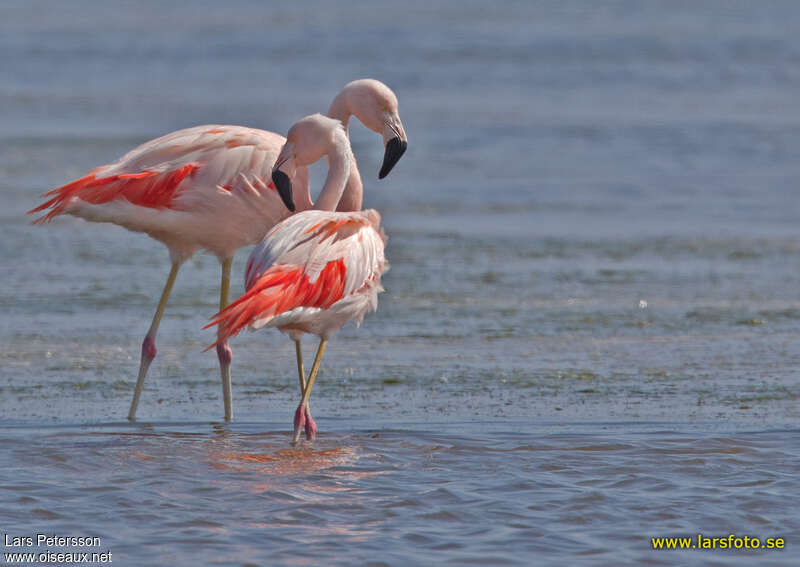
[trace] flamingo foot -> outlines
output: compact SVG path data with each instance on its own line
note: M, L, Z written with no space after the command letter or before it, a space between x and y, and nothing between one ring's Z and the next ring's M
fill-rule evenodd
M312 441L314 440L317 430L317 426L310 413L308 406L306 406L305 411L305 431L307 440Z
M302 430L307 427L306 418L306 413L302 405L299 405L295 413L294 420L294 432L292 442L292 444L297 444L299 440Z

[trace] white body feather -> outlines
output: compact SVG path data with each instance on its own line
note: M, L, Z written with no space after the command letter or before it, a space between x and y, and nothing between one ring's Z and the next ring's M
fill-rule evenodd
M175 198L168 207L153 207L118 198L102 204L94 204L72 196L62 212L96 222L110 222L138 232L143 232L162 242L169 248L173 261L182 262L199 249L207 249L221 258L230 258L239 247L257 242L272 226L290 214L274 189L269 187L272 167L285 140L283 136L267 131L237 126L206 125L176 131L139 146L114 163L96 169L92 173L98 178L145 171L163 173L179 170L188 165L198 166L191 176L182 180ZM294 197L298 209L309 208L307 168L298 168L295 186L301 188Z

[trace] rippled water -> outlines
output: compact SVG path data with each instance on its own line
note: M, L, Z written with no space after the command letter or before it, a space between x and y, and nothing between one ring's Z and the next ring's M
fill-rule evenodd
M93 534L125 564L263 565L268 564L528 564L554 557L570 557L569 564L649 564L692 563L689 552L654 552L647 549L650 536L713 530L716 535L741 534L776 535L775 524L796 522L796 507L785 498L795 490L800 446L791 430L724 435L699 431L673 432L658 424L627 425L598 423L588 427L569 427L561 423L471 422L421 427L418 422L377 429L336 420L330 433L311 446L289 448L283 428L274 424L206 425L201 423L13 428L3 442L14 461L4 472L18 477L2 486L15 533L34 533L46 526L49 533ZM695 559L706 564L752 563L754 556L720 552ZM788 565L791 552L763 551L758 564Z
M13 3L0 5L0 189L3 193L0 285L0 527L7 536L97 536L121 565L421 564L716 565L793 565L800 562L800 410L800 241L797 237L800 169L800 12L795 2L743 5L726 2L560 3L361 4L345 12L322 3L268 6L258 2L173 4ZM124 422L137 370L139 347L169 268L164 247L140 235L71 218L32 228L24 216L44 192L168 130L204 123L239 123L283 132L299 116L324 109L345 81L373 75L394 87L411 146L387 180L375 180L382 154L378 139L359 125L352 128L353 145L366 183L366 204L383 212L392 264L379 310L358 329L347 327L330 343L311 404L321 432L314 445L288 445L297 390L292 343L275 333L244 334L234 341L234 424L223 425L216 356L201 351L212 339L201 327L215 310L219 268L215 259L199 254L182 269L159 333L158 350L134 425ZM783 551L652 551L651 536L784 537ZM234 288L240 289L245 250L236 258Z

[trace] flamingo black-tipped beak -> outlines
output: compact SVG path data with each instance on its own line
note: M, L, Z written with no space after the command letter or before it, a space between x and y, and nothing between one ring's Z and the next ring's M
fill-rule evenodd
M395 137L386 142L384 160L382 166L379 172L379 179L382 179L386 177L405 152L407 148L407 142L397 137Z
M295 212L295 205L292 196L292 185L288 175L277 169L272 172L272 180L281 198L285 205L291 212Z

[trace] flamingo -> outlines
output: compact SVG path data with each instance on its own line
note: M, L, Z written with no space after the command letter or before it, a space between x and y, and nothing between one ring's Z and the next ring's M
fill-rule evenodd
M62 214L74 215L89 221L114 223L136 232L143 232L163 243L169 250L171 268L150 326L142 343L139 371L128 419L134 421L146 374L156 354L156 334L180 266L201 248L216 255L221 265L220 310L228 305L231 264L237 248L257 242L278 222L296 210L305 210L314 206L309 193L307 168L299 166L279 189L267 181L285 137L275 133L241 126L205 125L176 131L142 144L113 163L95 168L81 178L46 193L47 200L26 214L47 211L33 223L45 223ZM401 157L407 146L407 139L399 117L397 99L389 87L374 79L360 79L347 84L334 99L328 111L331 116L346 125L353 114L368 128L384 136L385 155L378 177L385 177ZM226 340L216 344L222 382L225 421L232 420L231 362L232 352ZM362 187L355 161L351 156L353 174L336 205L341 211L361 209Z
M246 292L214 316L206 328L218 325L217 344L237 334L244 328L274 327L288 335L295 343L301 398L294 417L293 443L297 443L304 429L308 440L314 440L317 427L310 413L308 401L329 338L351 319L359 326L366 312L377 308L377 296L382 290L380 276L389 268L384 256L385 235L380 227L380 214L372 209L353 212L334 212L351 171L352 154L346 132L339 121L316 114L302 119L292 126L273 170L273 183L288 193L289 187L285 187L295 168L311 164L326 155L329 162L329 172L314 210L299 212L276 225L256 247L249 257L245 275ZM304 333L316 335L320 340L311 370L306 381L301 350L301 338Z

